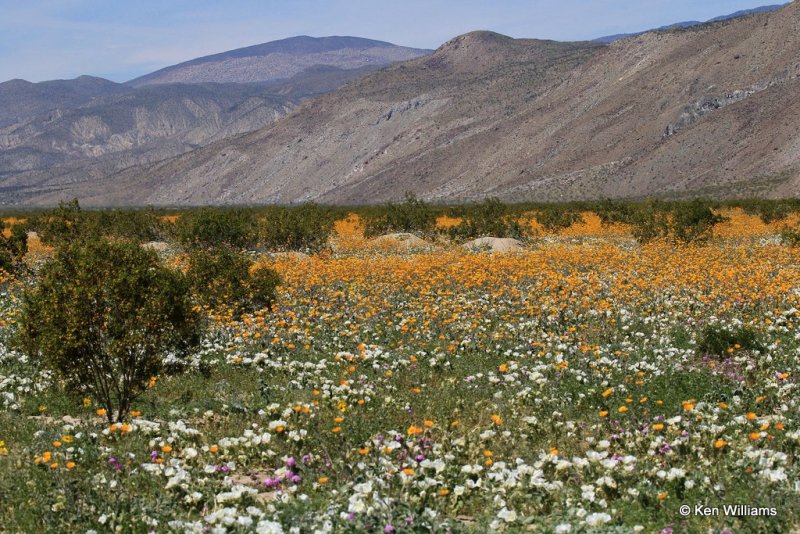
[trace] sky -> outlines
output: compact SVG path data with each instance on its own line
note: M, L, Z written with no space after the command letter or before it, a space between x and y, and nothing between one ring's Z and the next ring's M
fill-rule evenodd
M387 41L406 46L432 49L456 35L475 30L490 30L516 37L568 40L590 39L606 35L638 31L686 20L701 20L780 1L758 0L408 0L397 1L361 0L0 0L0 81L18 78L34 81L72 78L86 74L122 82L172 64L206 55L298 35L349 35Z

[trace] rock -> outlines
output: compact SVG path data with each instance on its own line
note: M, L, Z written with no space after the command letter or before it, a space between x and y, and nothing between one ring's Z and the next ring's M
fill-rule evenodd
M168 243L160 241L153 241L142 244L143 248L151 250L158 252L164 252L168 249L169 245Z
M524 244L516 239L510 238L482 237L463 244L462 246L467 249L476 252L481 252L504 253L524 250Z
M269 256L276 259L279 258L286 258L295 260L299 261L304 260L309 258L309 255L302 252L294 251L290 251L288 252L270 252Z

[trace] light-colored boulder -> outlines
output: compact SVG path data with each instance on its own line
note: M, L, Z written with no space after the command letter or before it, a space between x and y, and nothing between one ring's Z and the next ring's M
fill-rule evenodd
M482 237L468 242L461 245L466 249L477 252L485 251L483 252L504 253L524 250L523 243L516 239L510 238Z

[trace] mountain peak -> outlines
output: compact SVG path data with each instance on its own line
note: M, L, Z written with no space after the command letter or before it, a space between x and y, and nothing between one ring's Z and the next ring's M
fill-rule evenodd
M128 84L137 87L150 84L177 83L231 82L240 83L266 82L289 78L313 67L326 66L347 70L386 65L396 62L415 58L431 52L399 46L387 42L349 36L314 37L303 35L255 45L203 57L168 67L128 82Z

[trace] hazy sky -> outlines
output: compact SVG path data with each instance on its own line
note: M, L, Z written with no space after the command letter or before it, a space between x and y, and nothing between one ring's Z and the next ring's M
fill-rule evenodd
M168 65L209 54L297 35L351 35L388 41L407 46L434 48L453 36L473 30L486 29L517 37L529 37L565 40L588 39L610 34L636 31L685 20L705 20L720 15L779 1L747 0L349 0L0 0L0 81L16 78L36 81L90 74L121 82Z

